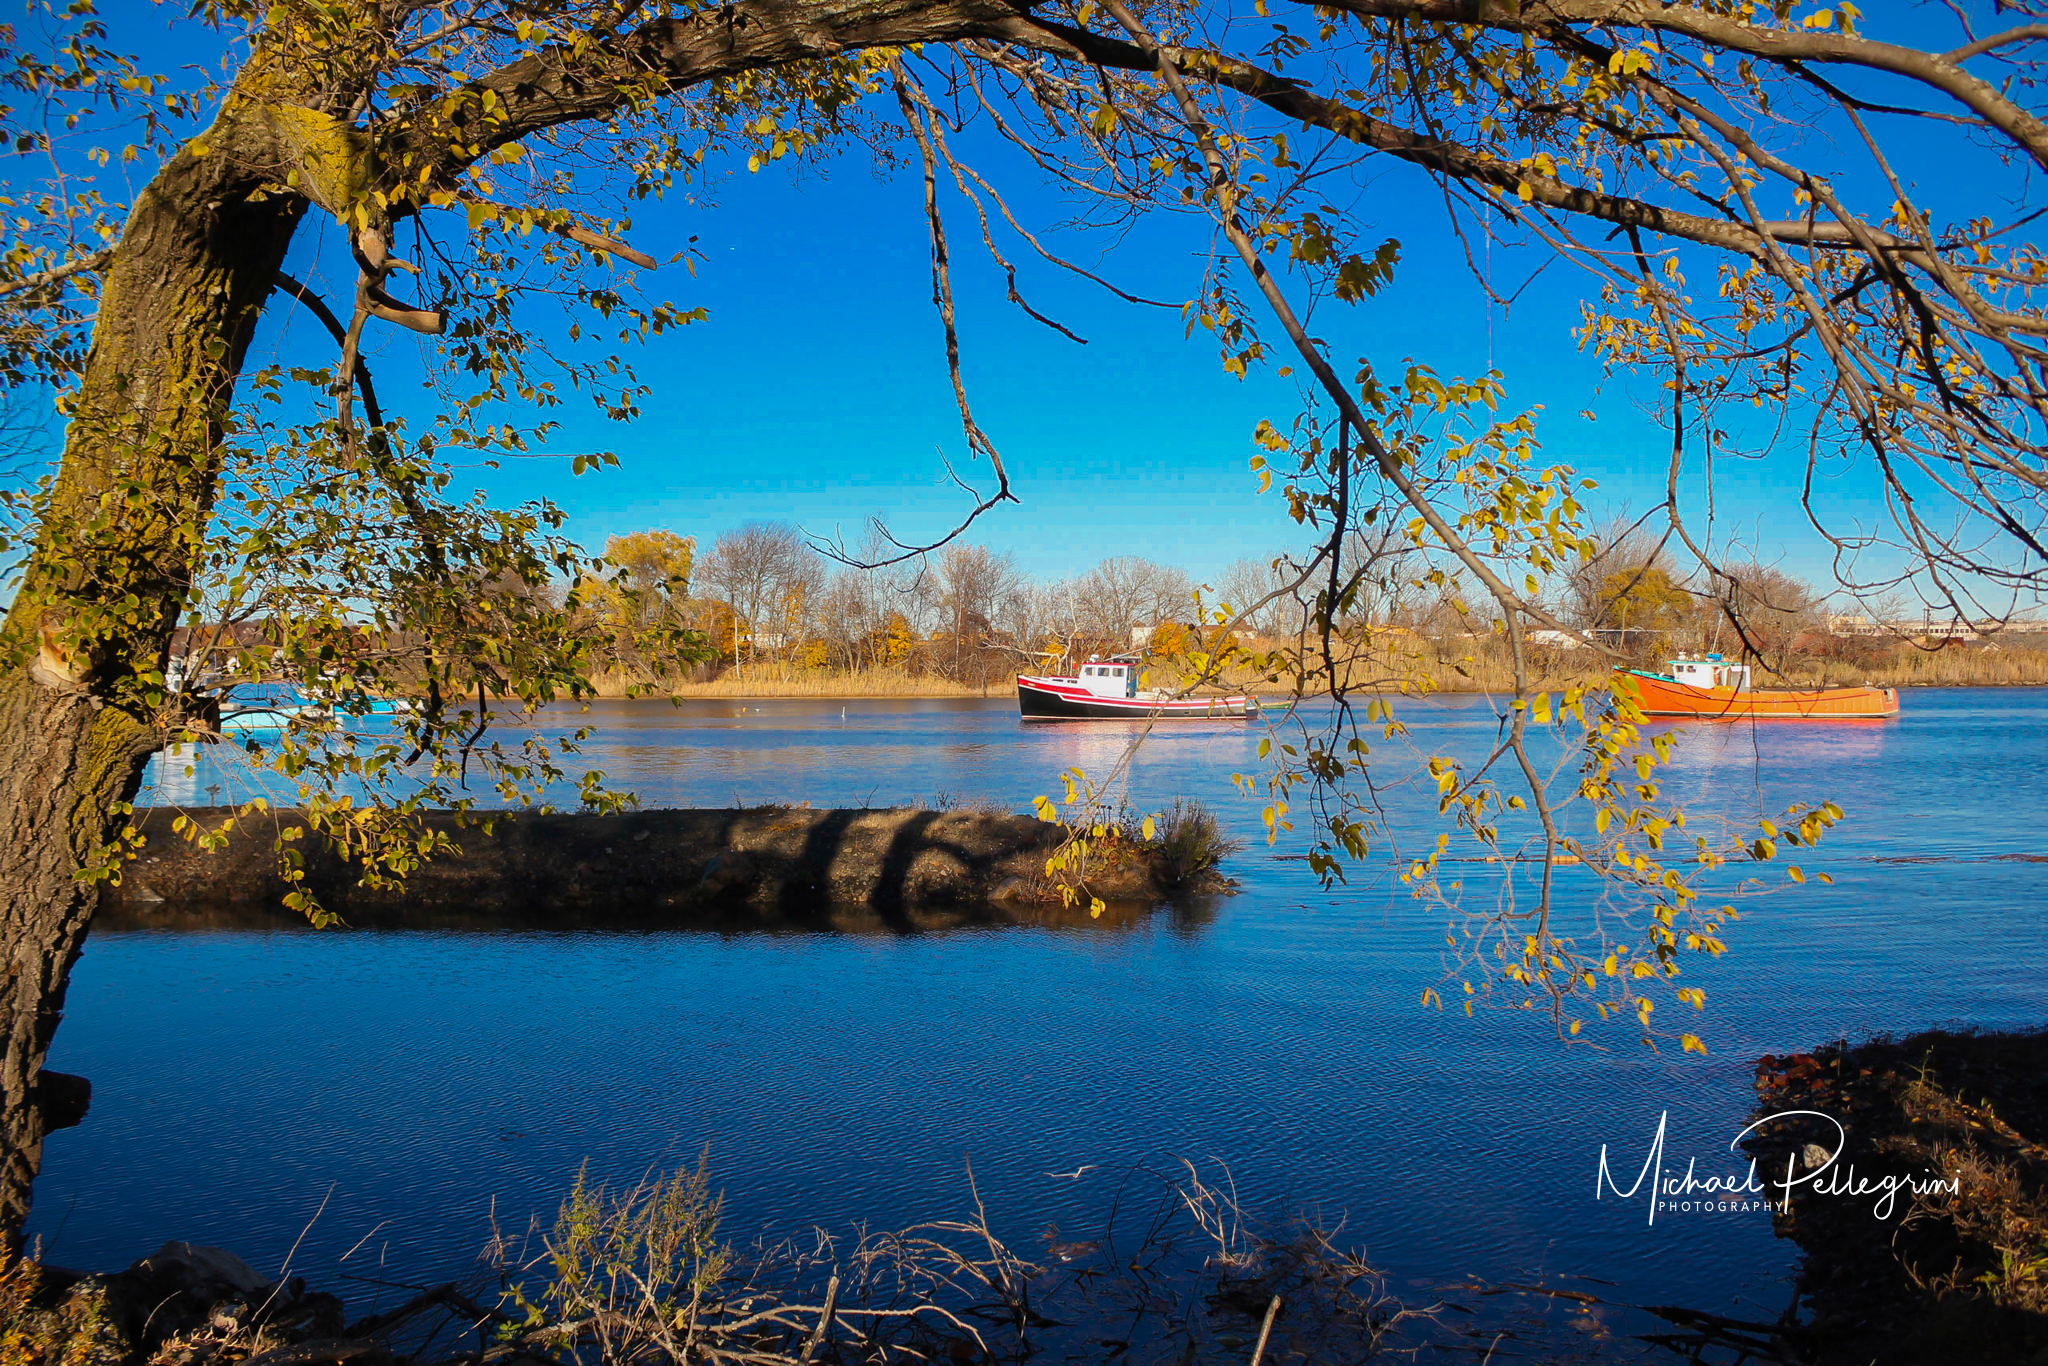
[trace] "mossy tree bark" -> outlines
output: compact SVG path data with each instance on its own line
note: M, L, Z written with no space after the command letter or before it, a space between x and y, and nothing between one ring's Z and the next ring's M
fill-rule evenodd
M133 209L105 282L93 343L71 417L59 476L30 573L9 617L17 654L0 683L0 986L0 1228L16 1238L26 1215L44 1133L36 1082L98 894L79 874L99 863L171 719L142 705L136 677L163 668L218 478L223 429L238 369L304 205L296 197L252 201L219 160L186 152L157 175Z

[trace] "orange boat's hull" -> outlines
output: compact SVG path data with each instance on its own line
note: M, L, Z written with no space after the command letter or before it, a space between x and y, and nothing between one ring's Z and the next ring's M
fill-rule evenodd
M1705 689L1663 677L1631 671L1624 676L1633 685L1644 713L1649 716L1706 719L1877 719L1898 716L1900 707L1896 688L1845 687L1804 690L1786 689Z

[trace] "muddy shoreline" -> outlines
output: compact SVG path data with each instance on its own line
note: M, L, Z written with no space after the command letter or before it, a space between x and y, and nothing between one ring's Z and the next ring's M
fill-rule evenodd
M1171 899L1228 889L1212 870L1189 875L1158 847L1124 844L1092 859L1074 907L1046 875L1046 862L1065 838L1060 827L1026 816L974 810L761 808L653 810L614 815L526 814L497 819L491 833L442 813L427 818L462 850L415 869L399 891L364 888L357 869L311 839L289 842L303 856L306 888L349 924L367 927L480 928L498 924L574 928L602 925L924 929L967 923L1059 924L1088 922L1088 896L1110 903L1103 920L1122 921ZM105 928L221 928L305 922L282 903L290 887L281 874L276 836L299 821L289 809L268 813L217 850L204 850L172 829L181 814L211 829L231 814L225 810L156 808L136 815L144 843L116 886L105 889L98 923Z
M1825 1366L1943 1366L1961 1361L2048 1363L2048 1147L2048 1028L2010 1031L1934 1030L1902 1038L1884 1036L1758 1061L1756 1118L1790 1114L1744 1145L1765 1172L1801 1172L1788 1207L1774 1211L1775 1230L1801 1247L1803 1321L1787 1325L1786 1337L1801 1359ZM1889 1200L1884 1195L1888 1180L1903 1183Z

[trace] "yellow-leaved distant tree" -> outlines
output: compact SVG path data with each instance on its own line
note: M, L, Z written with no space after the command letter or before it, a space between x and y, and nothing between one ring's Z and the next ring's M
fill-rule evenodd
M1636 567L1612 570L1602 581L1601 590L1604 603L1604 621L1620 628L1664 631L1686 621L1692 606L1691 595L1673 581L1670 570L1661 564L1648 564Z
M632 618L636 625L679 615L690 592L691 573L696 549L695 539L664 530L654 530L607 538L604 558L619 570L624 582L619 586L639 595Z
M696 540L665 530L652 530L607 538L603 559L594 564L577 588L578 606L595 614L608 642L609 663L615 668L655 675L707 655L712 647L694 621L689 595Z

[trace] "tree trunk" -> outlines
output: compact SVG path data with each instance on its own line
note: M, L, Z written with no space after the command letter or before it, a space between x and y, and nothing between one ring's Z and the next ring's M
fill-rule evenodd
M295 195L249 200L245 169L188 150L169 162L137 199L104 285L91 349L71 411L63 460L32 565L7 620L8 657L0 679L0 1089L0 1242L18 1248L45 1132L37 1082L97 900L97 883L80 874L104 865L151 753L181 726L146 673L161 669L186 596L219 479L222 439L238 370L305 203Z
M97 897L97 887L77 879L113 831L112 806L132 795L141 772L125 717L101 725L89 696L53 692L17 670L0 683L0 846L0 1005L5 1032L0 1050L0 1226L17 1245L40 1160L45 1124L38 1098L38 1078L61 1011L69 973L79 954Z

